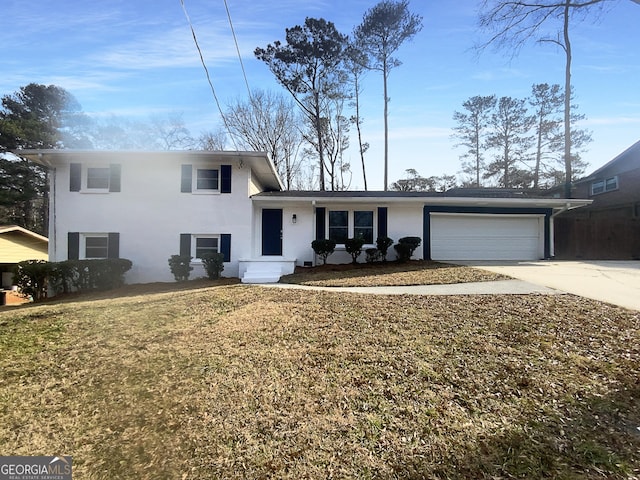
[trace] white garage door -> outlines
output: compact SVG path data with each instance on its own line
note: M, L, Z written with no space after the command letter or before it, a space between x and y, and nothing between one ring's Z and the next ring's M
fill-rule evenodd
M537 260L543 257L544 247L544 224L542 216L461 214L449 214L431 213L430 218L431 246L431 256L433 260Z

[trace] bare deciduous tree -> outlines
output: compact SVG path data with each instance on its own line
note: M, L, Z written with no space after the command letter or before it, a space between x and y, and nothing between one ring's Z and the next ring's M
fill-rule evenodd
M294 182L294 178L300 173L301 161L298 154L302 143L302 136L299 130L300 120L296 107L292 101L288 101L283 95L267 91L254 90L249 100L239 100L228 106L225 116L227 126L238 144L253 150L266 152L273 162L287 189L291 189Z

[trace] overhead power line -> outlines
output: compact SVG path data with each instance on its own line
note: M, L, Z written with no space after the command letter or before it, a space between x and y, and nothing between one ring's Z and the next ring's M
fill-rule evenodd
M228 134L237 152L238 148L231 132L224 114L219 101L208 69L205 61L191 20L189 16L185 5L184 0L180 0L181 5L186 18L189 24L193 39L200 58L200 60L205 72L207 80L214 98L215 102Z
M251 92L248 81L246 72L242 58L234 28L229 9L227 0L224 0L224 3L230 27L234 41L237 53L242 71L245 83L250 100L251 98Z

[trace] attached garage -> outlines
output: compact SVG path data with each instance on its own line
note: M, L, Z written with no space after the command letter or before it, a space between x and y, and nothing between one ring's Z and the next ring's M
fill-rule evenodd
M431 226L430 233L431 257L435 260L536 260L544 258L544 216L538 215L447 214L443 213L434 213L430 215Z
M553 210L548 208L531 208L427 205L424 209L424 220L425 258L442 261L451 260L537 260L551 257L550 247L552 235L551 218Z

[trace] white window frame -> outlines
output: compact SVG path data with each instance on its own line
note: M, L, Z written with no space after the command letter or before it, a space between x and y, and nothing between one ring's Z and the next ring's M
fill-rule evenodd
M326 238L330 238L329 234L330 230L330 213L340 211L338 212L347 211L347 238L353 238L355 234L355 212L372 212L372 243L366 243L362 248L367 248L374 247L377 231L377 223L376 225L377 214L375 208L369 209L360 209L338 208L333 209L327 209L326 226L326 233L325 231ZM344 248L344 243L338 243L337 248Z
M596 181L591 184L591 196L597 195L608 192L618 190L619 186L618 181L618 176L612 176Z
M210 168L212 167L196 166L194 164L194 170L192 188L192 193L209 194L220 194L220 185L221 181L220 174L220 167ZM205 171L213 171L217 172L217 188L213 189L209 188L198 188L198 172Z
M202 262L201 258L197 257L197 243L198 239L217 239L217 244L216 253L220 253L221 245L221 236L217 234L192 234L191 239L191 252L193 252L193 256L192 263L200 263Z
M110 168L111 168L109 164L83 164L81 174L81 193L109 193L110 189L111 176L110 172ZM89 188L89 169L104 169L108 171L107 180L107 186L104 188Z
M108 242L109 237L108 233L81 233L80 236L79 254L79 258L84 260L87 259L108 259L109 247ZM87 238L106 238L106 251L104 257L87 257Z

